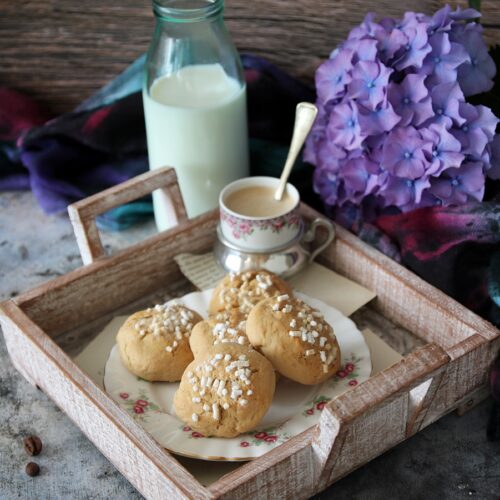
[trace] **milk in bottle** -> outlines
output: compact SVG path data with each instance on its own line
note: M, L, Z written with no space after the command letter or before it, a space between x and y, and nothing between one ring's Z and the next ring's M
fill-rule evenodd
M217 206L219 193L224 186L234 180L245 176L248 172L248 154L246 112L246 88L225 73L220 64L211 64L186 66L170 76L163 76L154 81L149 92L144 90L144 108L147 131L148 154L151 169L167 166L175 166L180 187L189 217L193 217ZM161 215L167 213L163 192L154 192L155 213L159 230L167 229L168 223Z

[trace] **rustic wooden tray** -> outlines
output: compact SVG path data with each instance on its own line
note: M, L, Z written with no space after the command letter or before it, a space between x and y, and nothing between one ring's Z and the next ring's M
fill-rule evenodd
M326 406L318 424L254 461L246 463L205 487L172 455L160 446L71 360L102 328L113 316L129 312L158 300L182 294L192 289L174 261L174 256L185 251L200 253L208 252L213 245L218 215L217 210L188 221L173 169L161 169L144 175L72 205L69 210L85 266L1 304L0 317L9 353L16 368L32 383L47 393L146 498L305 498L319 491L451 411L471 407L485 396L488 370L500 348L499 331L490 324L338 226L337 238L318 258L322 264L376 292L378 297L354 317L405 355L403 359L340 396ZM166 189L172 196L180 225L111 256L105 255L94 220L96 215L159 188ZM303 205L300 210L307 220L320 215Z

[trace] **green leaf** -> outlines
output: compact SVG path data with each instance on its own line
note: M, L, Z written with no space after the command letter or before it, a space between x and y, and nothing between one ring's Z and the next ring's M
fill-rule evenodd
M469 7L477 10L480 11L481 7L481 0L469 0Z

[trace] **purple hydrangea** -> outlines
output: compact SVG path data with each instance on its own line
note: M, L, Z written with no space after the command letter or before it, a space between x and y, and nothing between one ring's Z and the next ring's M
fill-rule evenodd
M359 205L380 211L392 206L404 211L430 205L455 205L483 198L486 177L500 178L500 136L495 135L498 119L488 108L467 103L466 97L490 90L495 76L495 66L483 39L481 26L474 21L480 14L473 9L453 10L447 5L432 16L409 12L401 19L384 19L376 23L374 14L368 14L364 20L316 71L318 116L305 148L304 159L315 165L314 187L328 206Z
M425 84L426 75L422 74L407 74L400 84L394 83L388 87L388 98L397 114L401 117L400 126L406 126L412 124L417 127L434 116L434 112L432 106L432 100L428 90Z

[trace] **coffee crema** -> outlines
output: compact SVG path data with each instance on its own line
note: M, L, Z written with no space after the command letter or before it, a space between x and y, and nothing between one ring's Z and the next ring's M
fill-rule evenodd
M239 189L229 194L224 201L227 208L236 213L248 217L266 217L264 218L278 217L285 214L294 208L296 202L286 189L280 202L274 199L276 188L267 186L251 186Z

